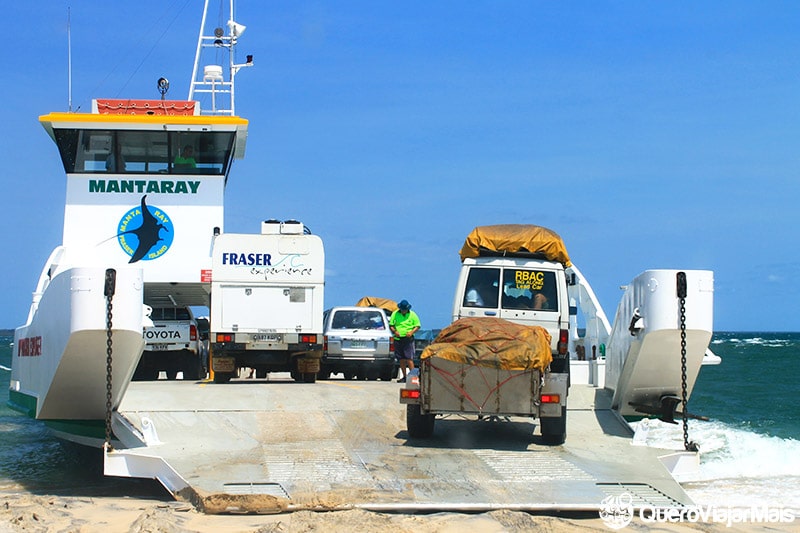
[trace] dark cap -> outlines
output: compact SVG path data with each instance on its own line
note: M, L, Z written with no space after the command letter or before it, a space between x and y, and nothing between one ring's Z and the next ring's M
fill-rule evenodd
M411 305L406 299L400 301L398 305L398 309L403 310L409 310L411 309Z

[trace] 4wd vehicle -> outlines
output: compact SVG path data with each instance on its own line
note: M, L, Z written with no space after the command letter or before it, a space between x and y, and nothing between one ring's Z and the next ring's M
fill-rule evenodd
M326 311L323 316L324 336L323 358L319 377L326 380L331 374L342 373L346 379L380 379L386 381L393 379L397 373L392 335L389 328L388 319L384 311L376 307L335 307Z
M149 314L154 326L144 328L145 348L133 377L134 380L157 380L160 372L164 371L169 380L176 379L178 373L183 372L183 379L196 380L204 378L206 373L203 349L196 321L189 307L154 307Z
M411 437L423 437L432 434L435 416L456 413L482 415L520 415L538 419L542 438L548 444L562 444L566 437L567 398L569 383L569 334L570 312L566 270L571 264L561 236L542 226L508 224L477 227L468 235L460 252L462 263L453 305L453 321L422 354L419 367L400 394L402 403L407 404L407 422ZM536 330L536 337L530 345L516 343L523 333ZM512 326L524 326L515 331Z

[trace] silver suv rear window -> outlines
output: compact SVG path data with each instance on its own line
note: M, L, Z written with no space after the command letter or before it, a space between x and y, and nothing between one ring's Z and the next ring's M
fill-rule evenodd
M385 329L383 314L382 310L376 309L375 310L355 311L348 310L336 311L333 316L331 323L331 329L350 329L373 330L381 330Z

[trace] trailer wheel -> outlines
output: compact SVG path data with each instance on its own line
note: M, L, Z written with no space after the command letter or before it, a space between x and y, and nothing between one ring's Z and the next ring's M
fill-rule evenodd
M433 433L435 421L435 415L431 414L422 414L420 404L408 404L406 416L408 434L413 438L429 438Z
M566 439L566 418L567 414L566 407L562 405L562 413L560 417L546 417L540 418L540 428L542 439L546 444L553 445L560 445L564 443Z

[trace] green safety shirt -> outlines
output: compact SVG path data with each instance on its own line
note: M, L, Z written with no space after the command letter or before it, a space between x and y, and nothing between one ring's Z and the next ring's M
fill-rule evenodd
M389 323L396 329L398 336L394 338L401 338L406 337L409 332L421 326L419 318L414 311L410 310L407 314L403 315L398 309L392 313Z
M177 166L189 167L194 168L196 167L196 160L192 157L183 157L179 155L174 158L174 164Z

